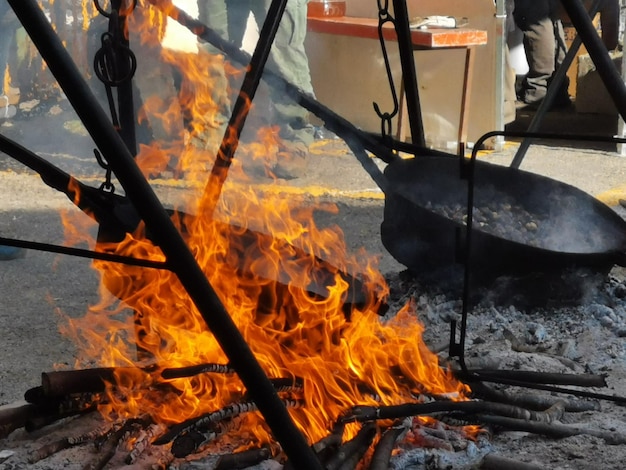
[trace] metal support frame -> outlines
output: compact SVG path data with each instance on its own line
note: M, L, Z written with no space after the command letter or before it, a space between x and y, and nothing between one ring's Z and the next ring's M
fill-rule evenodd
M411 132L412 140L417 146L425 147L425 139L417 81L416 69L410 29L408 12L406 0L393 0L395 19L394 23L397 36L405 96Z
M458 358L463 374L464 381L477 382L481 381L506 384L579 396L616 402L626 404L626 397L616 396L563 388L543 384L513 380L505 376L499 377L496 371L488 375L483 375L468 369L465 360L465 344L467 329L467 318L470 311L470 299L472 266L473 218L475 171L475 164L478 152L487 140L499 136L505 137L541 139L546 140L559 140L593 142L605 142L626 143L626 138L611 136L573 135L546 133L537 133L502 131L492 131L479 138L474 146L470 159L466 159L462 153L459 157L461 169L461 178L466 179L468 183L467 206L467 218L465 232L465 241L463 254L464 272L461 322L458 333L456 320L452 321L449 348L449 356ZM459 337L457 342L457 332Z
M181 282L209 328L212 332L264 417L274 436L297 468L321 470L322 466L302 434L295 425L280 398L238 329L156 195L136 164L132 154L111 124L110 120L95 98L73 61L35 0L7 0L66 95L87 130L107 161L150 231L154 231L154 240L164 253L172 270Z

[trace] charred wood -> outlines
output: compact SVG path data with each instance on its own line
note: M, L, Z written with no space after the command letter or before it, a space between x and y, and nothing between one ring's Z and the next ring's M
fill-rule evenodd
M272 450L268 447L262 447L257 449L251 449L244 451L221 456L214 470L235 470L248 468L272 457Z
M30 419L37 413L38 409L35 405L28 403L21 402L15 404L0 406L0 438L4 438L17 429L24 427L27 421Z
M134 442L131 450L125 460L125 464L132 465L137 460L150 445L152 441L155 437L163 432L163 425L157 424L151 424L145 429L141 429Z
M543 410L552 406L558 401L563 401L566 412L577 412L596 411L600 409L600 403L597 401L591 401L573 400L536 395L526 394L512 394L505 391L495 389L481 382L472 384L472 390L475 397L491 401L510 404L516 406L537 410Z
M76 394L60 397L46 397L37 390L31 389L33 396L27 396L31 399L37 398L38 402L33 404L34 408L30 416L22 423L27 432L31 432L63 419L76 416L94 411L98 404L102 402L102 396L98 394L87 393L83 394Z
M127 420L120 425L113 426L110 430L102 435L102 439L97 439L95 444L100 453L95 457L93 461L84 466L82 470L100 470L104 468L115 455L118 447L122 441L126 438L135 430L136 426L143 427L149 425L147 420L139 419L131 419Z
M48 444L36 450L29 458L29 463L35 463L48 457L67 448L80 445L87 443L92 443L110 433L110 429L97 429L81 435L73 437L68 437Z
M384 432L375 449L370 464L369 470L387 470L389 466L389 462L396 442L399 437L406 429L400 426L395 426L388 429Z
M164 434L154 441L154 445L163 445L171 441L181 434L197 430L209 429L211 425L227 419L235 417L245 413L257 411L257 405L253 402L243 402L228 406L216 411L204 414L200 416L187 420L172 427ZM286 407L291 408L296 408L301 406L303 402L298 400L284 399L283 402Z
M600 438L610 445L621 445L626 444L626 435L616 432L612 432L586 428L581 426L567 425L556 423L536 422L519 419L498 416L480 415L476 415L477 422L489 424L511 431L522 431L546 436L554 438L560 438L569 437L577 435L588 435Z
M466 401L462 402L446 402L412 403L400 405L381 407L357 407L353 409L352 413L344 418L345 422L354 421L364 422L382 419L399 419L411 416L428 415L448 413L485 414L504 416L523 420L549 422L554 420L552 413L529 410L507 404L479 401ZM555 405L555 409L564 407L561 401Z
M205 426L193 428L185 431L177 436L172 443L171 452L174 457L179 458L183 458L195 453L205 445L238 426L240 420L239 416L216 423L210 423Z
M206 373L232 374L236 371L226 364L206 363L208 364L204 364L175 368L166 368L161 371L161 377L164 379L168 379L185 378Z
M320 461L325 462L337 452L342 443L345 426L343 423L337 423L330 434L316 442L311 447L312 449L318 457ZM291 461L287 461L282 470L295 470Z
M480 376L492 379L502 378L504 379L535 384L567 385L583 387L596 387L600 388L607 387L606 379L606 375L586 374L573 374L551 373L532 371L500 370L470 370L470 376L464 376L461 372L457 372L457 376L463 380L476 380L474 374L478 375L477 379L480 380Z
M353 439L342 445L338 450L325 464L326 470L346 470L354 468L356 466L370 446L377 432L375 423L366 423Z
M48 397L63 396L76 393L85 393L89 392L96 393L104 391L106 383L117 384L116 375L128 373L132 374L141 373L155 375L157 379L166 379L185 378L206 373L231 374L235 371L227 364L206 363L178 368L165 368L159 374L157 366L150 366L143 368L135 367L113 367L47 372L42 373L42 390L34 389L30 392L31 399L36 400L37 394L41 394Z

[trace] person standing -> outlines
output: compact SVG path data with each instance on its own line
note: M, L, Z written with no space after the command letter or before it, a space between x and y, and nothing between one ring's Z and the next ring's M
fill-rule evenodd
M299 176L304 172L309 147L314 139L314 128L309 121L309 112L289 98L284 91L272 88L270 92L271 122L279 127L279 145L276 165L272 170L276 176L288 179ZM282 18L271 49L266 68L278 74L307 94L314 96L309 65L304 45L307 28L307 8L308 0L289 0ZM210 2L198 2L200 20L211 27L238 47L242 47L249 16L252 15L260 31L261 30L272 0L223 0Z
M567 51L562 23L559 17L558 0L515 0L513 15L515 23L523 33L523 42L529 69L527 74L524 78L518 96L519 100L529 105L538 104L545 97L548 86L556 69L561 65ZM568 80L563 81L555 98L554 106L561 107L571 104L568 92Z

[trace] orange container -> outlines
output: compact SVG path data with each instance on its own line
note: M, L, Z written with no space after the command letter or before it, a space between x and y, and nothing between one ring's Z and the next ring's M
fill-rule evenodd
M324 17L338 17L345 16L346 10L346 1L320 0L313 0L308 3L308 16L317 18Z

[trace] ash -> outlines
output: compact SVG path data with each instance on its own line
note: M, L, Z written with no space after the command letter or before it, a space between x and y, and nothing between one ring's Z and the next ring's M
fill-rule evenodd
M492 290L478 291L468 311L465 358L468 368L531 371L570 374L598 374L606 376L608 388L568 388L621 397L626 397L626 270L616 267L600 281L594 275L588 278L589 282L575 284L579 295L559 303L553 299L541 305L513 295L505 296ZM491 453L548 469L621 469L626 458L626 446L606 444L601 438L585 435L557 439L521 432L499 432L495 430L488 440L478 440L463 451L453 453L419 449L399 453L392 459L393 469L465 469L474 468L486 454ZM423 339L432 351L438 352L442 363L455 367L455 358L448 358L451 319L460 322L463 303L458 291L431 285L415 279L408 271L387 276L390 287L390 312L395 312L410 300L414 302L418 318L425 326ZM621 434L626 433L626 408L612 401L600 400L593 411L565 414L562 423ZM491 384L495 388L513 394L564 398L577 401L594 401L564 394Z

